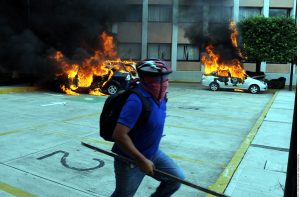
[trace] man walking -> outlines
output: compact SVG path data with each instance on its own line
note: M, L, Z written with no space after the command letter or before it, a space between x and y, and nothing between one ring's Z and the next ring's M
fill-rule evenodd
M147 119L143 123L135 127L135 125L141 115L143 107L141 99L134 93L129 96L124 105L113 133L113 137L115 141L112 151L120 155L128 157L132 159L136 162L137 166L134 166L119 160L115 159L114 163L116 183L116 187L112 197L132 197L136 192L145 175L150 175L161 183L151 197L166 197L170 196L178 190L180 186L178 182L159 176L154 173L154 168L176 176L181 179L184 179L183 171L178 167L174 161L162 152L159 148L160 141L163 133L164 126L166 115L166 93L168 85L168 75L172 72L171 67L161 60L157 59L149 59L137 63L137 69L140 79L140 83L138 89L146 99L150 100L151 106L151 110Z

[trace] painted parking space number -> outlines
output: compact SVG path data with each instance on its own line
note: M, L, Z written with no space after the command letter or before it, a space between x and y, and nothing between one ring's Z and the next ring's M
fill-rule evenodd
M89 168L79 168L73 167L69 165L68 166L67 159L68 155L69 157L69 153L65 151L59 150L51 153L38 158L36 159L41 160L42 160L49 157L53 156L53 155L62 153L64 155L62 156L60 161L63 166L69 169L71 169L79 171L86 171L95 170L95 169L103 167L105 164L105 162L99 159L93 158L93 160L95 160L99 162L99 164L97 166Z

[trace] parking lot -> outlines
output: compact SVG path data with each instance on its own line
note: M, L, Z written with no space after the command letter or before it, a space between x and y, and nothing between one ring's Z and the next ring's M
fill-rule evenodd
M110 150L112 144L101 139L98 134L99 126L99 115L105 100L107 96L93 96L89 95L71 96L59 93L44 91L35 91L31 92L9 93L0 94L1 102L0 157L0 196L40 196L59 197L70 196L74 197L89 196L108 196L114 191L114 184L113 159L108 156L95 152L82 146L81 141L88 143L106 150ZM184 84L172 83L169 87L167 116L165 131L165 135L162 139L161 149L176 161L184 170L188 181L206 187L214 185L221 174L231 161L233 157L240 147L263 113L269 110L269 104L273 97L274 93L269 91L259 94L252 94L243 92L225 91L212 92L205 89L198 84ZM158 182L146 176L136 195L138 197L149 196L154 190ZM183 185L174 196L179 197L184 196L188 197L205 196L205 193L196 190ZM11 192L7 192L9 188Z

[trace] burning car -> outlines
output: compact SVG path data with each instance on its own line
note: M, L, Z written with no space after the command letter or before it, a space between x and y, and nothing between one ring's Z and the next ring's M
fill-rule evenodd
M203 86L209 87L210 90L215 91L219 90L220 89L235 89L248 90L250 93L255 94L260 92L261 91L266 91L267 89L267 83L264 82L250 77L246 75L244 81L240 78L233 77L219 76L215 73L213 73L209 75L204 74L201 81Z
M61 51L57 51L49 57L57 69L56 75L56 80L63 92L72 95L77 95L80 93L88 93L94 95L99 95L114 94L120 90L128 88L137 75L134 61L121 60L117 55L114 42L113 37L104 32L99 37L102 44L101 50L97 50L93 53L80 61L73 61L64 56Z
M101 92L107 94L112 95L116 93L121 90L127 89L135 79L137 75L133 65L129 64L117 63L118 68L115 68L116 65L110 65L110 69L109 73L103 76L94 76L94 78L92 84L91 84L89 89L96 90L99 88Z
M130 86L131 82L133 79L132 75L128 72L123 73L118 71L115 71L111 79L106 83L102 86L102 91L110 95L114 94L121 90L126 89Z
M205 48L207 54L201 57L201 61L204 67L204 73L201 80L203 86L206 86L210 88L210 90L214 91L218 90L222 88L227 89L238 89L247 90L254 94L267 90L267 83L250 77L246 72L243 67L239 60L240 58L244 58L244 56L238 48L237 36L238 36L236 25L234 22L230 22L229 27L231 31L231 45L235 48L236 52L239 56L239 58L230 59L225 61L220 55L220 54L216 52L212 44L208 44Z
M87 77L80 72L76 71L76 74L72 77L65 75L59 75L56 79L58 82L58 84L65 84L60 86L62 90L68 94L75 95L79 93L88 93L94 95L103 95L107 94L112 95L116 93L121 90L128 89L135 79L137 75L134 65L129 64L125 64L121 62L115 61L104 61L107 63L105 67L108 70L100 75L93 74L92 77Z

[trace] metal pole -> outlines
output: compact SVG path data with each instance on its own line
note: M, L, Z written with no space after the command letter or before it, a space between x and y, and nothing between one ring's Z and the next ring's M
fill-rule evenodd
M141 50L141 57L139 58L143 59L147 58L148 48L147 50L148 38L148 6L148 0L142 0L143 4L142 2L142 33Z
M230 197L226 195L203 187L199 186L187 181L180 179L177 177L159 170L155 169L154 168L154 173L158 175L164 176L168 178L176 181L183 184L198 190L211 194L218 197ZM103 153L107 155L115 158L127 163L131 164L135 164L136 163L132 160L123 156L119 155L116 154L99 148L88 144L83 142L81 142L82 145L95 151Z

